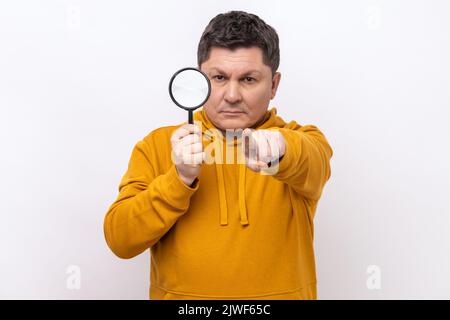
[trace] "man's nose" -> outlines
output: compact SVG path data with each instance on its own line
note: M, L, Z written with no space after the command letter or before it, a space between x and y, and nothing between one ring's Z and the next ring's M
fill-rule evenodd
M242 98L240 91L239 84L231 81L227 84L225 95L224 98L228 103L232 104L240 102Z

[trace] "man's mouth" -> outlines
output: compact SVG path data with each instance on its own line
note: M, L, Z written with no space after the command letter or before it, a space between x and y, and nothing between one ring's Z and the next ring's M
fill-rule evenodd
M244 112L239 110L224 110L219 113L221 113L225 115L234 116L238 116L244 114Z

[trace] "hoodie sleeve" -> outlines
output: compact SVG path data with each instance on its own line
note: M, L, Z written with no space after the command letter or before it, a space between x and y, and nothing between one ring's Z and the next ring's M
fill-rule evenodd
M330 162L333 152L324 135L313 124L292 129L282 128L278 129L282 134L285 139L286 146L285 155L280 159L278 170L273 176L291 186L295 192L311 200L319 200L324 186L331 174Z
M109 248L120 258L129 259L141 253L155 244L175 223L188 209L191 197L199 187L198 179L190 188L179 177L174 163L166 173L159 175L155 173L153 162L155 158L156 150L151 150L150 145L144 139L136 144L128 164L128 170L122 178L119 187L119 194L116 200L109 208L104 220L104 235Z

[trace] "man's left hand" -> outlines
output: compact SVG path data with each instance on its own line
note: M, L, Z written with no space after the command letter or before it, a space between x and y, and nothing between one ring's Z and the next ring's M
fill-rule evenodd
M286 146L284 136L277 130L255 130L247 128L242 132L242 140L245 145L245 158L247 167L256 172L258 172L269 167L271 162L278 161L285 153Z

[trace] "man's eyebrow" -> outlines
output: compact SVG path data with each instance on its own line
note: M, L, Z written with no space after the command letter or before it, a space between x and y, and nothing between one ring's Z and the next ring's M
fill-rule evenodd
M243 75L258 74L258 75L262 73L258 70L254 69L253 70L249 70L244 73L243 74ZM228 73L224 71L219 68L215 67L214 67L210 69L210 72L212 72L216 71L222 74L228 75L226 74Z

